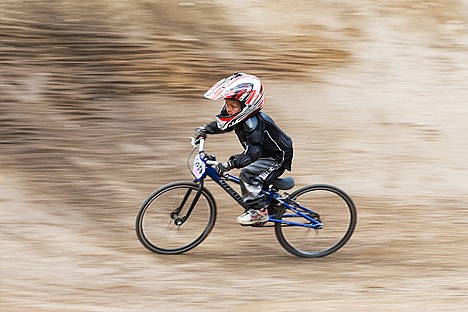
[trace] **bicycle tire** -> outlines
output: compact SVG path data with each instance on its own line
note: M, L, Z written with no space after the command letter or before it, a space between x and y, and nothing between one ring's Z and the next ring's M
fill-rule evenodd
M137 237L144 247L153 252L161 254L180 254L188 251L194 248L204 241L211 231L214 226L216 219L216 203L214 197L207 189L203 187L200 195L190 215L184 223L178 226L175 222L176 220L173 214L174 210L180 205L185 194L190 194L180 213L182 217L194 199L194 197L200 185L193 182L174 182L163 186L154 191L142 204L137 213L135 226Z
M320 219L324 225L322 229L314 229L297 226L275 223L275 233L278 240L282 247L290 253L299 257L310 258L318 258L327 256L341 249L350 239L355 229L357 222L357 213L356 208L351 198L342 190L332 185L320 184L303 187L290 194L290 198L307 208L312 209L320 215ZM297 215L288 213L289 209L283 205L276 215L276 219L283 220L288 220L305 223L310 221Z

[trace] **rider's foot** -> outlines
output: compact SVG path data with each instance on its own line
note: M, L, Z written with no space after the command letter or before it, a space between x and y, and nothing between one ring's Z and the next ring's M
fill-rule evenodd
M242 225L248 225L257 224L268 221L269 217L267 208L263 208L261 209L250 209L245 212L237 218L237 222L241 224Z

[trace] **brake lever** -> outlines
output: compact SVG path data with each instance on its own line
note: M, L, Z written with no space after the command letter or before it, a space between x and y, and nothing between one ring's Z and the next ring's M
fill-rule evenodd
M216 161L216 156L212 154L208 155L209 154L205 154L206 160Z
M200 138L196 139L193 137L189 137L190 141L191 139L191 144L194 148L197 147L198 143L200 142Z

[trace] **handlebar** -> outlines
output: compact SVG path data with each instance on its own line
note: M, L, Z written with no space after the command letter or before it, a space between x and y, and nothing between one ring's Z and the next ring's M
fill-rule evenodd
M218 163L220 163L215 160L213 160L207 159L207 156L204 151L205 143L205 138L201 137L196 139L192 137L190 137L191 141L191 145L195 148L196 148L198 144L198 152L205 160L206 164L210 165L210 166L214 165L215 167Z
M204 150L205 138L201 137L196 139L192 137L190 137L191 141L191 144L195 149L198 144L199 148L199 152L204 152Z

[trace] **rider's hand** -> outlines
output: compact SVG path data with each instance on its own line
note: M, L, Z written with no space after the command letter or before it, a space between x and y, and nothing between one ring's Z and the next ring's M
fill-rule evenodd
M206 138L207 134L206 130L206 126L201 126L194 129L194 134L196 139L202 138Z
M216 169L217 173L221 176L224 176L226 172L234 168L232 163L231 161L227 161L229 162L221 163L221 162L217 164Z

